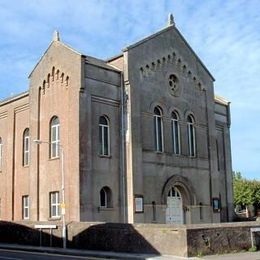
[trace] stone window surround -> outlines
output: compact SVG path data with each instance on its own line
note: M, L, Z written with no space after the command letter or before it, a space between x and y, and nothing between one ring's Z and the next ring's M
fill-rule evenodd
M172 114L171 123L172 129L172 133L173 149L173 153L177 155L180 155L181 153L181 146L180 133L179 116L177 112L175 111L173 111ZM177 137L177 141L176 139Z
M23 196L22 197L22 219L24 220L28 220L29 218L29 210L30 206L29 195L25 195Z
M58 117L57 116L53 116L50 122L50 159L52 159L59 158L60 154L60 122Z
M108 117L104 115L103 115L99 117L99 145L100 149L99 153L100 157L110 157L110 126Z
M54 191L49 193L50 205L50 217L51 219L55 219L60 218L60 196L59 191Z
M99 208L100 210L104 209L108 209L113 208L112 205L112 192L110 188L107 186L105 186L101 188L100 192L99 196L100 194L100 204Z
M154 115L153 113L154 121L154 130L155 148L156 152L161 153L165 152L164 151L164 137L163 120L163 112L160 106L156 106L154 109Z
M23 166L29 166L30 149L30 143L29 128L27 128L24 130L23 137Z

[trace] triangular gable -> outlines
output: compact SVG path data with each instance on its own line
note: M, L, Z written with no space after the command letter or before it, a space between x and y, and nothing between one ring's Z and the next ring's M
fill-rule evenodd
M213 76L201 60L188 43L177 28L176 28L174 24L171 24L165 28L149 36L144 38L141 40L131 45L130 45L123 49L123 51L127 51L131 49L135 48L147 42L148 41L153 39L163 34L171 31L175 31L180 38L188 49L189 49L196 59L201 65L213 81L215 81L214 77Z
M30 78L37 67L41 62L43 58L54 45L59 46L65 47L66 48L76 54L80 56L85 56L79 52L71 47L69 45L65 44L59 40L52 40L48 47L39 60L36 64L31 72L28 77L29 78Z

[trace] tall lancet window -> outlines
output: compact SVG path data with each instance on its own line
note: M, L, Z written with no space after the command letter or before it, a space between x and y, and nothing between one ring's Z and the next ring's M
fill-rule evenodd
M195 123L194 119L192 115L189 115L187 118L187 124L188 140L189 156L194 157L196 156L196 144L195 133L195 129L194 125Z
M176 111L172 112L171 121L172 135L173 149L173 153L179 155L181 153L180 144L180 134L179 117Z
M55 158L59 157L60 153L60 122L58 117L54 116L51 120L50 125L50 158Z
M30 141L29 130L28 128L26 129L25 130L23 134L23 166L27 166L29 165L30 149Z
M101 116L99 119L99 151L100 155L107 156L111 155L110 154L110 138L109 123L108 119L104 116Z
M162 111L160 107L158 106L154 108L154 128L155 146L155 150L159 152L163 152L164 147L163 136L163 126L162 115Z

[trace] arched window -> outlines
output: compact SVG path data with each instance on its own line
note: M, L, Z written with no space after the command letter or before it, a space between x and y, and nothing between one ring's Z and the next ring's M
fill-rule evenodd
M100 207L107 208L111 208L112 206L112 193L110 188L106 186L107 187L103 187L100 191Z
M179 154L181 153L180 148L180 132L179 121L179 117L177 113L176 112L172 112L171 122L172 132L173 150L174 154Z
M60 153L60 122L58 117L54 116L51 120L50 125L50 158L55 158L59 157Z
M110 154L110 138L109 127L109 123L108 119L104 116L101 116L99 119L99 151L100 155L109 156Z
M192 115L189 115L187 118L187 123L188 139L189 152L189 156L190 156L194 157L196 154L196 145L195 134L194 119Z
M23 166L28 166L29 164L30 148L30 143L29 130L28 128L24 130L23 137Z
M2 170L3 160L3 146L2 139L0 136L0 172Z
M155 150L159 152L163 152L163 145L164 147L163 138L163 127L162 116L162 112L161 108L157 106L157 107L154 108L154 128L155 146Z

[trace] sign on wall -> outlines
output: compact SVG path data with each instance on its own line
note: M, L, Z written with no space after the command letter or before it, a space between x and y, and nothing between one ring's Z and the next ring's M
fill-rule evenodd
M143 203L143 196L141 195L135 195L134 203L135 213L142 213L144 212Z
M221 203L219 198L212 198L212 203L213 211L216 212L220 212L221 208Z

